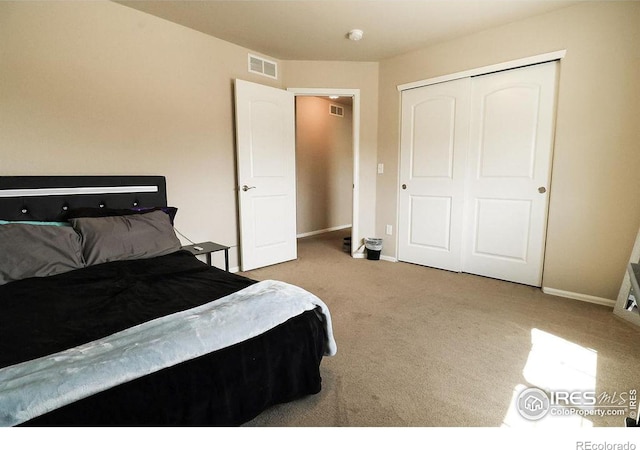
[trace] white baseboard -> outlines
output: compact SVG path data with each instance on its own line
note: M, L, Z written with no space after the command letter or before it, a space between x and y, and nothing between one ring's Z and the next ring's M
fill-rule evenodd
M614 300L589 295L556 289L554 288L542 287L543 293L550 295L561 297L568 298L601 305L608 306L613 308L617 302Z
M397 259L392 257L382 255L381 254L380 259L381 260L392 262L398 262ZM356 259L365 259L366 257L366 253L355 253L351 256Z
M351 223L346 225L342 225L315 231L308 232L297 234L296 238L301 238L313 236L329 232L336 231L344 229L351 228L352 227Z

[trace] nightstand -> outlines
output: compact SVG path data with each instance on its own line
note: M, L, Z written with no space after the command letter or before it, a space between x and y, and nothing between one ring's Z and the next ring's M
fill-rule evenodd
M219 251L225 251L225 269L228 273L229 269L229 256L228 251L230 247L222 245L217 243L211 242L201 242L203 243L192 244L194 245L183 246L182 249L190 252L194 255L200 255L205 254L206 258L207 264L212 265L212 253Z

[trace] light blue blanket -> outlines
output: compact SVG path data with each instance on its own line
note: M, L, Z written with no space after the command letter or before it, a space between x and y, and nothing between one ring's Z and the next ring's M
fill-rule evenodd
M320 307L326 334L325 356L335 355L337 348L333 336L331 318L328 308L319 298L303 289L283 282L269 280L260 282L231 295L198 307L153 320L93 342L41 358L0 369L0 426L13 426L65 405L126 382L174 365L235 344L259 335L306 311Z

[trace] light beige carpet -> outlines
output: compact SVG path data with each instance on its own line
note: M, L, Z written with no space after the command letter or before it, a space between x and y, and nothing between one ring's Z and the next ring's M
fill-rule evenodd
M624 417L548 417L536 422L523 420L514 409L514 397L526 387L536 386L546 389L591 390L609 395L640 388L640 329L614 316L611 308L547 295L535 288L467 274L454 273L403 263L354 259L342 251L342 241L348 230L299 240L297 260L242 274L258 280L276 279L299 285L323 299L330 308L338 350L337 356L324 358L321 367L323 386L321 393L270 409L246 425L251 426L413 426L417 427L532 426L623 426Z

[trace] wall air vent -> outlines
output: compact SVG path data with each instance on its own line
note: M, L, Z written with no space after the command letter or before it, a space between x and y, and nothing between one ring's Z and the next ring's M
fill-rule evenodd
M255 55L249 54L248 57L248 69L250 73L255 73L266 76L272 78L277 79L277 63L272 61L267 60L261 57Z
M344 116L344 108L341 106L330 104L330 115L332 115L342 117Z

